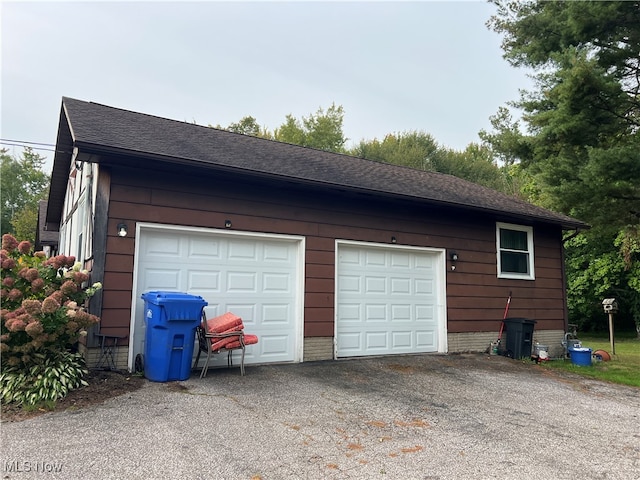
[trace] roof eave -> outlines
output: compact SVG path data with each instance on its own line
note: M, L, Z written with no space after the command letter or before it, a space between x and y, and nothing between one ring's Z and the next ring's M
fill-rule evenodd
M146 160L158 161L178 165L197 167L231 173L241 173L248 176L270 180L282 180L290 182L324 188L336 189L377 196L405 200L450 208L460 209L472 212L478 212L529 223L545 223L559 226L564 230L583 230L591 227L586 223L568 218L564 219L553 219L541 216L520 214L503 210L454 202L450 202L370 189L331 182L327 182L277 174L256 170L211 163L193 159L169 156L148 152L136 151L86 142L77 141L73 143L77 150L76 160L92 163L101 163L105 158L122 156L142 158Z

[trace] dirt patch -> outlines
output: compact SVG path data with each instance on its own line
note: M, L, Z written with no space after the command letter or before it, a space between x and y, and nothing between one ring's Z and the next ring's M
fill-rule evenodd
M112 371L91 370L85 379L90 385L73 390L63 399L58 401L53 409L40 409L29 411L13 404L1 405L1 422L13 422L20 421L53 411L64 411L70 409L77 409L99 404L107 400L139 389L146 381L142 376Z

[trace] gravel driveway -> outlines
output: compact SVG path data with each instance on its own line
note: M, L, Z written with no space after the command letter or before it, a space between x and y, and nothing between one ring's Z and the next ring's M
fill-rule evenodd
M612 385L548 371L532 364L488 355L417 355L253 367L249 365L245 378L236 370L212 370L203 381L194 376L186 382L148 383L139 390L87 409L48 414L21 422L2 424L1 474L4 479L42 478L81 479L452 479L640 479L640 389Z

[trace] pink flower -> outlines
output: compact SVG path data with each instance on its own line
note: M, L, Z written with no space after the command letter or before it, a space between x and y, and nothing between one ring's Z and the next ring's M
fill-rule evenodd
M73 321L69 321L66 326L66 328L69 333L73 333L77 330L79 326L77 322Z
M42 313L46 314L50 314L55 312L56 311L61 307L60 302L56 300L53 295L48 297L43 301L42 306Z
M2 281L2 285L6 287L13 287L13 286L15 283L15 279L12 277L5 277Z
M24 276L25 279L31 282L39 277L39 273L37 269L35 268L31 268L29 269L28 269Z
M46 258L46 253L43 251L39 251L34 253L34 257L39 258Z
M31 250L31 244L29 241L25 240L21 242L20 242L18 246L18 251L23 254L28 254Z
M5 352L9 351L9 346L5 343L0 343L0 352Z
M78 288L74 282L69 280L69 281L64 282L60 288L60 290L63 294L68 296L73 294L77 292Z
M10 327L6 327L12 332L16 332L24 330L26 326L25 322L19 319L14 319Z
M4 234L2 237L2 248L10 252L17 248L18 247L18 243L14 236L10 234Z
M39 300L31 299L27 299L22 302L22 306L28 314L33 315L39 315L42 311L42 305Z
M11 258L7 258L2 261L2 268L5 269L9 270L15 268L16 264L15 260Z
M41 334L42 334L44 330L42 325L39 321L35 321L26 325L25 330L26 332L30 337L35 338Z
M77 284L81 284L84 282L89 280L89 276L86 273L82 272L74 272L73 279Z
M16 301L22 298L22 293L19 289L13 288L15 289L10 290L8 296L9 299L13 301Z
M32 292L37 292L41 290L42 290L45 284L44 280L41 278L37 278L33 280L31 284L31 288Z

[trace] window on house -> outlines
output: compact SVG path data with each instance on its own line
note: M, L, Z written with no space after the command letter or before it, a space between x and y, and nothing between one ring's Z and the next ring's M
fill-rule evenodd
M501 223L497 223L496 233L497 247L498 278L526 279L531 280L535 279L534 266L533 228L531 227Z

